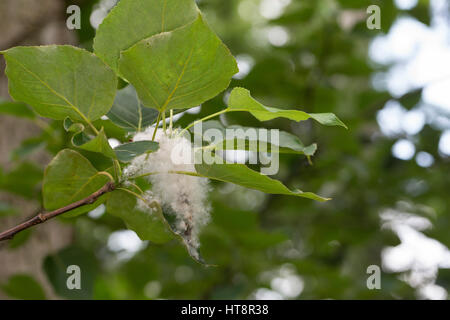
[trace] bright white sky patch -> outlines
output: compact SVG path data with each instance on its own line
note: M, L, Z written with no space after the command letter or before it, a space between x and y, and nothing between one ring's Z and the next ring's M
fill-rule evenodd
M297 275L287 275L284 277L277 277L271 280L271 286L275 291L279 292L284 296L288 298L296 298L302 292L304 287L304 283L301 277Z
M289 35L286 29L280 26L275 26L270 28L269 28L267 32L268 41L274 46L280 47L286 45L289 40Z
M382 257L383 269L389 272L403 272L401 279L409 283L412 287L417 288L419 297L423 299L444 299L448 296L446 290L434 283L437 277L440 268L450 268L450 252L447 247L438 241L428 237L421 232L432 227L431 222L426 218L392 209L388 209L380 214L383 223L382 228L391 229L399 238L401 242L398 246L385 248L382 253Z
M200 113L201 109L201 106L198 106L191 108L186 111L189 114L196 114Z
M418 4L418 0L395 0L395 4L397 7L398 8L402 10L408 10L412 9Z
M387 64L407 59L412 57L416 51L427 38L431 33L424 24L412 18L401 18L396 21L387 35L376 37L371 44L369 50L369 56L374 61L381 64Z
M428 121L434 125L438 117L445 117L444 115L434 116L435 120L428 118L433 107L450 110L450 43L449 38L450 30L448 22L440 19L434 13L432 26L429 27L412 18L405 17L398 19L387 35L376 38L370 46L370 58L379 64L392 65L387 73L380 73L372 80L377 89L387 89L393 96L398 97L417 88L424 88L420 110L407 111L400 103L389 102L377 113L377 120L383 133L388 136L394 137L405 133L411 135L417 134ZM384 269L396 272L404 272L403 277L412 287L420 288L417 292L420 298L435 299L444 299L448 296L445 289L434 284L439 268L448 268L450 263L450 252L442 243L426 236L419 231L432 227L430 221L423 221L424 218L416 218L400 219L403 214L391 209L389 218L384 211L382 221L390 221L390 227L399 237L402 243L398 246L385 248L382 255ZM414 157L416 147L410 140L403 139L396 142L392 149L393 156L408 161ZM415 160L419 166L426 168L432 166L435 160L431 154L422 151L417 154ZM442 134L439 144L439 153L450 156L450 129ZM440 0L431 0L433 12L442 12L445 2ZM395 1L398 6L406 9L408 5L405 1Z
M101 0L99 4L97 4L91 14L90 19L91 26L95 29L97 29L109 12L109 10L115 6L118 0Z
M107 244L109 250L117 253L119 259L128 259L141 250L146 246L147 242L142 241L133 230L120 230L114 232L109 236Z
M283 264L278 270L265 272L260 276L262 281L270 283L271 290L266 288L259 288L252 294L251 299L264 300L277 300L292 299L298 297L302 292L304 288L304 281L301 276L298 275L295 267L290 264Z
M258 300L283 300L283 296L279 293L275 291L265 288L258 288L254 294L255 299Z
M444 80L430 85L425 88L422 96L424 101L434 106L441 106L450 111L450 76L449 79ZM450 63L450 55L449 57L449 65Z
M402 105L396 101L392 100L387 102L383 109L379 110L377 114L377 120L382 132L388 136L394 136L398 135L402 133L402 120L406 112L406 109L402 107Z
M113 148L113 149L120 145L121 145L120 141L114 138L110 138L109 140L108 138L109 145L110 143L111 148Z
M394 144L392 148L392 154L397 158L403 160L408 160L412 159L415 153L415 147L413 143L408 140L404 139L401 139Z
M418 110L412 110L408 112L407 112L401 121L402 121L402 127L405 132L410 135L414 135L420 132L424 126L426 118L425 115L422 111Z
M423 99L427 103L447 107L450 111L450 92L447 85L450 80L450 43L448 39L448 26L441 25L430 27L410 17L402 17L396 21L387 35L375 38L370 47L369 55L372 60L381 64L394 64L387 73L386 85L391 94L395 96L400 96L416 88L424 87Z
M450 24L448 20L448 0L431 0L432 21L430 26L426 25L411 17L405 16L398 18L387 34L373 39L369 49L369 56L374 62L384 65L390 65L388 72L379 72L371 79L376 90L388 90L393 97L399 97L415 89L423 88L422 99L420 103L420 109L407 110L399 103L389 101L377 115L377 120L381 130L386 136L393 138L406 135L413 136L419 133L427 123L434 127L446 131L442 134L439 144L439 152L444 156L450 156L450 122L448 117L445 113L450 111ZM393 146L392 153L399 159L410 159L414 156L415 150L413 143L407 140L400 140ZM417 164L422 167L429 167L433 165L434 159L429 153L419 153L416 158ZM417 5L417 0L395 0L396 6L407 11Z
M236 58L238 65L239 72L232 77L235 79L239 79L239 80L244 78L249 74L255 63L253 58L249 55L245 54L241 54L241 55L236 56Z
M439 143L439 152L446 156L450 156L450 130L446 130L441 136Z
M226 160L227 162L239 164L244 164L248 161L250 152L245 150L219 150L218 149L217 154Z
M270 19L274 19L278 18L284 13L285 7L291 3L291 0L261 0L259 10L261 15L265 18Z
M88 216L93 219L98 219L102 216L103 216L106 210L106 208L104 204L99 205L97 208L93 210L88 213Z
M419 298L421 299L442 300L446 300L448 295L445 289L444 288L437 285L428 285L418 290L420 291L419 292Z
M423 152L419 152L416 156L416 160L417 164L421 167L427 168L432 166L434 163L434 157L430 154L426 152L422 151Z

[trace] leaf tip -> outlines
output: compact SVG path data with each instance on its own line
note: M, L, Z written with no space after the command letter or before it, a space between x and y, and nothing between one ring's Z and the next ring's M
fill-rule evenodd
M341 120L335 115L337 125L342 127L346 129L347 130L349 130L348 126Z

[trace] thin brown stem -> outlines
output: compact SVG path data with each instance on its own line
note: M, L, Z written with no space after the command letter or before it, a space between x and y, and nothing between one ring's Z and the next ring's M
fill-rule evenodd
M85 205L92 204L101 196L106 193L113 191L115 187L113 182L109 182L100 189L89 196L83 199L56 210L55 211L40 213L32 218L4 232L0 233L0 241L11 239L18 233L31 227L35 225L40 224L44 222L57 216L77 208L81 207Z

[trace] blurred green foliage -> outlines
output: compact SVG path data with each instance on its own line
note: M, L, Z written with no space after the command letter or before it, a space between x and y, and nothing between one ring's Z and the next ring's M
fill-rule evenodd
M370 80L373 73L384 68L369 61L368 48L370 41L379 34L388 32L396 18L407 14L425 23L430 22L428 1L422 0L412 11L399 11L391 1L348 0L292 1L281 16L270 21L259 14L259 0L203 0L198 2L209 24L237 57L250 56L253 65L249 74L241 79L234 79L230 87L246 86L263 104L277 106L297 106L308 113L333 112L348 125L350 131L314 125L311 120L300 125L281 119L272 120L263 125L294 133L307 145L317 143L319 147L311 166L305 157L282 154L278 178L289 187L315 191L334 200L324 203L294 197L267 195L235 186L214 183L212 221L201 235L203 258L218 267L205 267L194 262L183 247L174 241L161 245L146 243L142 249L130 257L114 251L107 245L111 233L127 228L117 217L107 214L95 219L85 216L72 220L63 218L65 222L73 224L76 231L74 246L46 259L43 266L56 292L64 298L123 299L171 298L176 299L236 299L252 297L258 288L273 288L273 279L283 270L299 275L305 284L300 299L406 299L415 297L414 290L394 274L382 273L382 290L368 290L366 286L368 265L381 265L381 252L384 247L397 245L400 241L391 231L380 228L380 212L387 208L396 208L401 200L410 204L411 213L426 216L435 226L425 234L448 246L450 242L449 163L437 153L440 130L428 125L416 137L416 148L432 154L436 160L431 168L421 168L413 161L403 161L392 157L391 148L395 141L380 135L375 115L391 97L389 93L374 90ZM69 135L62 130L61 122L54 121L37 137L26 141L13 154L17 166L10 172L0 172L0 188L27 198L41 199L37 187L43 174L26 160L30 153L43 145L52 155L69 143ZM382 9L382 30L367 30L364 17L349 29L343 29L338 20L344 10L358 10L364 13L366 8L376 2ZM14 276L2 289L13 298L39 298L43 296L34 281L22 276ZM84 281L88 283L81 293L66 293L64 287L66 276L63 265L71 257L77 257L69 262L82 266ZM82 29L78 31L81 46L91 49L94 32L88 18L98 5L97 1L79 1L82 8ZM175 124L183 127L200 117L224 109L223 95L204 104L199 114L185 114ZM286 45L277 47L262 39L263 30L276 26L284 27L291 39ZM257 127L262 125L248 113L226 114L225 123ZM125 132L108 121L100 120L109 136L126 142ZM409 110L420 101L421 89L397 99ZM104 170L109 164L101 155L83 151L83 155L93 162L98 170ZM450 289L449 272L441 271L436 283ZM424 181L428 187L415 193L408 186L415 181ZM14 208L1 202L0 216L14 213ZM15 291L19 282L21 287L33 288L26 294ZM433 214L420 210L420 206L432 208ZM22 106L24 116L35 121Z

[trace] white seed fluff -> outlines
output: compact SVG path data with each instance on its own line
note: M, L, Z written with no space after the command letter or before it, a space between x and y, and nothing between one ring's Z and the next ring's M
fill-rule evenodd
M159 149L155 152L136 157L124 171L124 175L126 179L145 174L156 173L146 176L152 186L152 192L146 195L157 201L170 212L175 215L176 220L174 228L185 240L189 246L198 249L199 245L198 237L201 228L209 222L210 216L210 207L207 200L209 190L208 179L182 174L177 174L172 172L196 172L191 156L193 149L191 142L183 137L178 137L175 132L171 137L158 130L156 134L155 141L159 142ZM133 141L144 141L152 140L154 127L149 127L144 132L138 133L134 136Z

